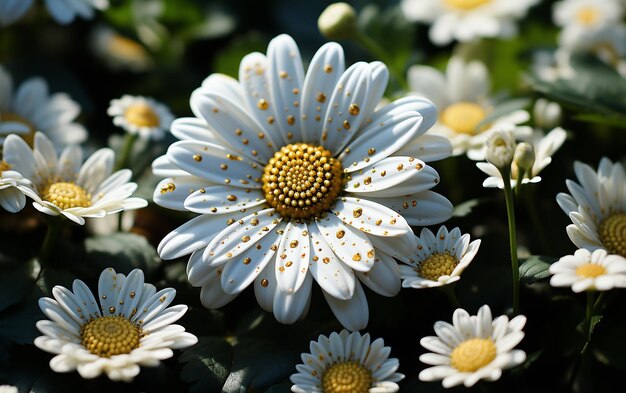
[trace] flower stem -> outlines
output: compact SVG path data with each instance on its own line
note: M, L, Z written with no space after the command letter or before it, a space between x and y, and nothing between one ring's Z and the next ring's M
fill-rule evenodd
M600 295L596 301L595 296L595 291L586 291L586 310L582 333L583 335L582 345L574 363L569 380L568 385L573 391L574 384L582 363L582 362L590 343L592 334L591 321L595 311L601 304L603 294Z
M60 221L56 219L47 221L47 230L44 239L43 244L40 251L39 262L43 268L50 264L51 257L53 252L55 248L58 237L61 228Z
M513 296L513 315L519 314L519 267L517 249L516 230L514 206L513 195L509 179L510 179L510 169L507 170L502 170L502 174L504 186L504 190L507 214L510 248L512 272Z
M461 306L455 293L455 284L453 283L451 284L445 285L439 288L446 294L451 304L456 308L461 308Z
M125 137L124 143L120 155L118 155L114 169L114 172L119 170L128 166L127 163L128 159L132 151L133 147L138 135L131 133L127 133Z
M372 39L366 34L359 30L355 37L356 41L366 49L374 57L383 60L387 65L390 72L404 90L408 90L408 83L404 75L404 70L399 70L393 59L385 49L379 45L376 41Z

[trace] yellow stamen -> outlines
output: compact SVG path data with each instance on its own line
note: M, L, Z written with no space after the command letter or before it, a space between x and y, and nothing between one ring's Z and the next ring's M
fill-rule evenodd
M122 354L127 354L139 346L139 341L142 336L142 330L127 319L121 316L105 316L90 321L81 327L80 333L83 345L92 353L98 356L107 358L111 356Z
M335 363L325 372L322 378L323 393L368 393L373 381L371 371L355 361Z
M492 1L492 0L443 0L450 8L464 10L469 10L477 8Z
M453 104L444 109L440 116L440 120L442 123L458 133L468 134L473 135L477 133L477 126L486 116L485 110L478 104L470 102L458 102L460 103Z
M125 116L129 123L140 127L154 127L158 126L160 120L158 116L155 112L152 107L144 103L137 103L131 105L126 109Z
M598 233L602 242L602 243L609 253L621 255L622 257L626 257L626 213L615 213L605 218L598 226Z
M600 17L600 13L597 7L591 6L586 6L580 8L576 13L575 17L577 21L581 24L586 26L590 26L596 24Z
M287 145L277 152L269 161L264 170L262 186L267 202L279 212L283 217L308 219L319 216L330 208L341 191L343 183L343 169L340 161L332 156L331 152L319 146L301 143Z
M73 183L65 182L59 182L55 183L51 183L46 186L41 193L44 200L52 203L63 210L76 207L87 207L91 206L91 194L81 187Z
M429 280L436 281L443 275L450 275L459 262L456 257L453 256L448 253L435 253L425 260L421 262L416 270L421 277Z
M495 359L497 351L496 346L491 339L479 338L473 338L465 341L458 345L452 352L450 356L451 365L458 370L462 372L474 372L487 365Z
M586 278L593 278L597 277L606 273L606 269L601 265L596 264L592 263L588 263L578 267L576 270L576 275Z

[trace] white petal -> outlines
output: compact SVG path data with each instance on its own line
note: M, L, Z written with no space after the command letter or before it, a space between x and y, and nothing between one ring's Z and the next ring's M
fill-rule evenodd
M341 220L346 224L350 225L356 229L371 235L395 237L410 234L412 235L412 230L406 221L396 212L378 203L372 202L366 199L348 197L344 197L337 200L331 211Z
M308 274L309 261L311 256L310 245L310 239L307 224L303 222L290 221L287 225L282 237L276 258L275 272L278 285L277 287L278 291L276 296L280 296L297 292L300 288Z
M401 283L398 264L393 258L381 251L377 251L374 266L367 272L362 272L356 271L355 273L361 282L378 294L388 297L392 297L398 294L401 288Z
M276 292L273 303L273 312L275 317L278 322L286 324L291 324L303 317L309 304L312 281L311 276L307 274L303 283L298 291L292 293Z
M263 194L258 190L238 188L218 185L205 187L195 191L189 195L184 202L184 206L187 210L198 213L210 214L223 214L263 204L265 201Z
M351 173L348 181L345 187L345 191L362 194L366 193L379 192L381 195L376 196L387 196L389 193L394 194L393 187L410 180L418 185L414 186L422 191L432 188L440 181L437 172L431 167L427 165L422 161L411 157L399 157L395 156L386 158L371 166L364 168L360 171Z
M354 295L349 300L340 300L330 295L323 291L324 296L335 316L342 326L351 331L356 331L366 328L369 318L369 311L366 297L360 283L357 281L355 285Z
M98 187L112 172L115 157L115 153L110 148L102 148L90 156L81 167L76 183L88 191L95 191Z
M453 208L452 204L443 196L437 193L430 191L425 191L420 193L401 197L390 197L386 198L372 197L368 197L369 200L382 204L400 213L410 225L417 226L427 226L441 223L447 220L452 216Z
M328 214L326 217L315 220L320 232L335 254L347 265L351 268L360 271L369 271L373 265L375 257L374 248L365 234L358 230L346 225L338 218L333 214Z
M449 139L440 135L426 134L416 138L415 138L395 153L398 154L396 155L415 157L427 163L444 159L450 157L453 149L452 144Z

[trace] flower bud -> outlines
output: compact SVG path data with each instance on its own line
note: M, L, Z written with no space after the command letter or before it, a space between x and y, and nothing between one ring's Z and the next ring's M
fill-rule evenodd
M322 13L318 19L318 27L322 35L331 40L338 40L349 39L355 36L357 32L357 17L356 12L352 6L344 2L330 4Z
M530 176L535 159L535 151L533 145L526 142L521 142L516 146L513 160L516 166Z
M552 102L542 98L539 98L536 102L533 108L533 113L535 121L535 125L540 128L545 129L549 129L557 126L561 122L562 112L561 106L557 102Z
M497 130L492 132L488 139L487 144L486 160L495 166L501 171L504 169L509 169L512 162L515 151L516 143L513 134L509 132Z

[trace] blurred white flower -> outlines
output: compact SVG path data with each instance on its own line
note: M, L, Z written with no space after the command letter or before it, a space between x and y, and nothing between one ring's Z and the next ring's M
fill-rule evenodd
M143 139L159 140L163 138L168 131L174 118L168 107L148 97L125 95L118 99L111 100L110 105L107 112L109 116L113 117L113 123L117 126L122 128L130 134L137 134Z
M604 62L617 70L622 76L626 77L626 25L621 24L619 25L608 25L591 31L575 30L565 30L560 33L559 40L558 61L563 64L567 64L572 55L578 53L586 53L594 55Z
M624 14L623 6L616 0L563 0L553 4L553 19L555 24L567 30L594 30L611 24L615 24L621 22Z
M538 98L533 107L533 114L534 126L544 130L556 127L561 123L562 115L562 108L558 103L550 101L544 98Z
M23 209L26 201L25 194L29 192L29 187L31 183L28 179L24 179L20 173L12 170L10 165L4 161L0 160L0 206L11 213L15 213Z
M76 17L80 17L84 19L91 19L94 14L94 9L103 10L109 7L109 0L44 0L47 8L54 20L63 25L71 23ZM0 0L0 26L4 26L12 23L23 16L33 4L33 0Z
M572 255L564 256L550 266L550 273L553 274L550 281L551 285L557 287L566 287L571 286L572 291L576 292L591 291L606 291L615 288L622 288L626 287L626 258L619 255L609 255L604 249L597 249L592 252L585 249L579 249Z
M322 13L318 19L318 27L321 33L328 39L335 40L349 39L354 37L357 32L357 17L356 12L350 4L343 2L330 4Z
M127 69L134 72L140 72L148 70L153 64L152 59L149 53L143 45L136 41L120 34L111 28L106 26L101 25L94 28L91 34L91 48L95 55L102 59L110 68L117 70L122 70Z

